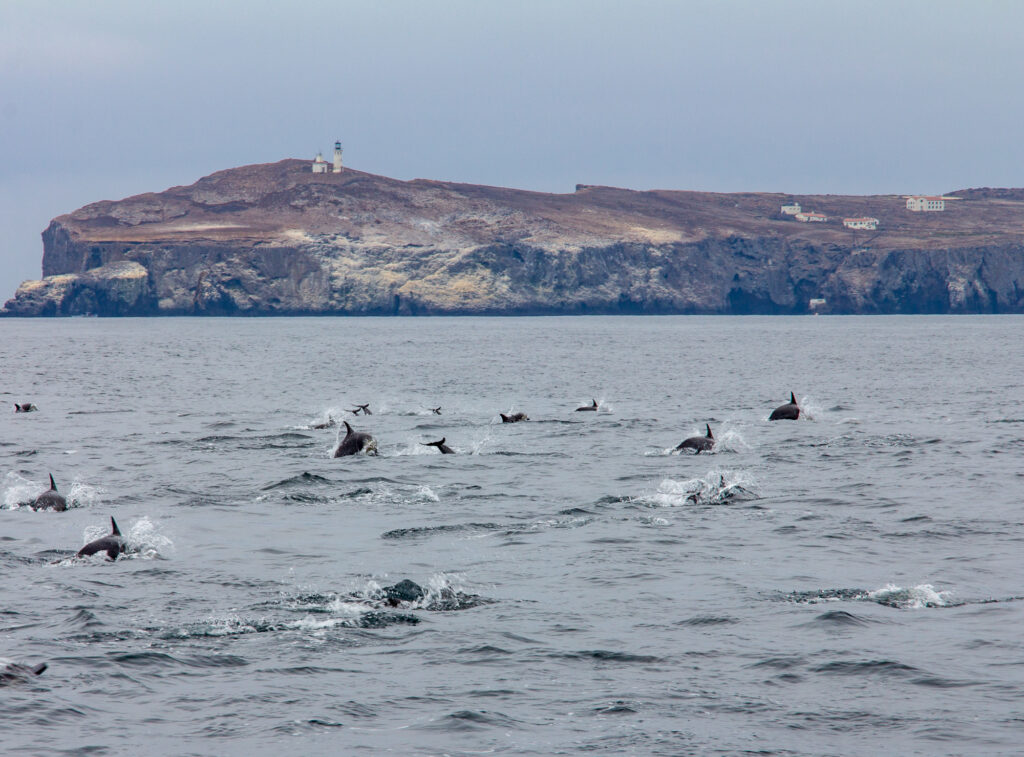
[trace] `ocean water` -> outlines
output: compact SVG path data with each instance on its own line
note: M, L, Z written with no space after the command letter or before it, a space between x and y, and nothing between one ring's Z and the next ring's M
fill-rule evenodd
M0 657L50 667L38 677L0 687L0 751L38 755L474 754L801 755L1020 754L1024 716L1024 317L701 317L0 320L0 592ZM314 428L331 417L375 435L380 455L332 459L338 430ZM131 551L116 561L73 557L82 544L107 532L114 515ZM67 512L38 512L25 505L47 486L50 472L71 502ZM673 455L672 449L709 423L718 442L712 453ZM407 578L424 588L421 599L390 605L382 589ZM795 423L766 421L792 390L804 411ZM444 437L457 454L444 456L420 443ZM503 425L498 414L522 411L530 421ZM14 414L13 402L36 403L38 412ZM573 412L596 398L599 412ZM368 402L371 417L347 412Z

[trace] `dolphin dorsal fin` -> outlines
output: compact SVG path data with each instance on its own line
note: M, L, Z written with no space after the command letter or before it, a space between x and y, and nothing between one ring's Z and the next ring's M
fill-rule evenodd
M348 435L353 433L353 429L347 421L343 421L346 429L346 435Z
M713 435L709 424L706 424L707 432L706 437L709 438L713 438Z
M45 663L41 663L32 667L31 669L34 675L39 675L45 671L49 666Z
M439 446L445 444L446 438L447 437L442 437L442 439L438 442L437 443Z
M791 404L796 404L795 396L793 392L791 390Z
M111 535L121 536L121 533L112 515L111 518L111 524L112 530Z
M57 489L52 473L49 474L50 484L50 490L53 491L57 491Z

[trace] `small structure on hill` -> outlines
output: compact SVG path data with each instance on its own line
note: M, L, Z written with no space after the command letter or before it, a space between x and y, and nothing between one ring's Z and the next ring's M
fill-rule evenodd
M340 141L336 141L334 147L333 164L329 163L323 158L322 153L318 152L312 163L312 173L338 173L342 172L342 149Z
M813 211L802 211L795 214L795 220L802 222L826 222L829 218L824 214Z
M801 207L799 203L794 202L787 204L783 204L780 209L782 214L789 215L795 215L801 212Z
M877 218L865 217L855 217L853 218L843 218L843 224L844 226L851 229L860 229L873 230L877 229L879 222Z
M906 209L915 212L936 212L945 210L945 198L941 196L909 196L906 201Z

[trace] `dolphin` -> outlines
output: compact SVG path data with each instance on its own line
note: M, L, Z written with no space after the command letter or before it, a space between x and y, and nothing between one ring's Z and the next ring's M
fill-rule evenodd
M800 413L800 409L796 401L794 393L791 391L791 398L789 403L780 406L773 410L769 418L770 421L783 420L798 420Z
M19 404L14 402L15 412L17 413L37 411L39 409L35 405L29 402Z
M455 454L451 448L445 444L446 438L443 437L442 439L438 441L425 443L420 443L426 446L435 446L443 454Z
M337 425L335 420L329 414L326 422L321 422L313 424L309 427L312 429L323 429L335 427Z
M4 658L0 658L0 686L8 685L23 682L29 680L33 676L38 676L48 668L47 663L41 663L30 667Z
M419 585L408 579L403 580L391 586L384 587L382 590L384 600L389 606L396 607L404 603L411 603L422 599L426 594Z
M592 405L587 406L583 406L576 408L576 412L587 411L598 411L598 404L595 398L592 401Z
M111 517L111 526L112 530L110 534L90 542L80 549L76 556L81 557L90 556L97 553L105 551L109 560L116 560L119 554L126 552L126 544L113 517Z
M433 414L439 415L443 414L441 412L441 407L439 406L435 408L430 408Z
M38 495L33 504L34 509L40 510L45 509L51 509L55 511L65 511L67 508L66 498L58 492L52 473L49 474L50 482L50 489Z
M333 454L334 458L353 455L363 451L369 454L376 454L377 450L376 440L368 433L354 431L347 421L343 421L346 431L345 437L341 439Z
M685 449L694 449L696 454L700 454L701 451L707 451L713 448L715 441L709 424L706 424L707 431L706 436L696 436L690 437L681 442L675 449L675 451L681 451Z
M360 409L364 415L371 415L373 414L369 408L369 403L362 405L356 405L356 410L351 411L355 414L357 414Z
M521 421L529 420L529 416L522 412L507 415L502 413L499 413L503 423L513 423Z

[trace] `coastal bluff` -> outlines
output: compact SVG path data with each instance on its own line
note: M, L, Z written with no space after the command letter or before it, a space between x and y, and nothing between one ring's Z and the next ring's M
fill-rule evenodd
M1024 313L1024 189L973 189L951 192L943 212L910 212L900 195L857 196L634 190L580 184L572 193L557 194L420 179L403 181L349 169L336 173L312 173L309 161L291 159L218 171L189 186L92 204L54 219L43 233L42 280L24 282L0 312L9 316L293 315L586 314ZM803 223L779 211L788 202L827 216L828 222ZM878 219L877 230L845 228L843 217Z

